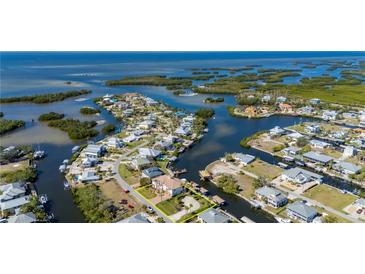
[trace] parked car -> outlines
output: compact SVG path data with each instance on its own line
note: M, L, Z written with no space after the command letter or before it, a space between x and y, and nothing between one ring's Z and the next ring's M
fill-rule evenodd
M130 191L129 190L124 188L124 190L123 188L124 193L129 193Z
M363 210L361 209L359 209L355 212L357 212L357 214L361 214Z
M150 206L149 207L148 205L147 210L149 213L154 213L154 209Z
M131 209L135 208L134 207L133 205L129 204L128 203L128 207Z
M121 204L126 204L129 202L125 199L123 199L118 202Z

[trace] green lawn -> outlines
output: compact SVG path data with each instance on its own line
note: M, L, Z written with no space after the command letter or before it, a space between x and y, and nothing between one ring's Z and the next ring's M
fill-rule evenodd
M177 196L172 198L168 200L159 203L155 205L158 208L168 216L172 215L178 212L183 209L179 203L179 197L182 195L179 195ZM183 195L185 194L181 194Z
M119 173L122 178L126 180L128 184L134 184L138 182L139 177L139 173L136 171L128 170L127 166L124 164L120 164L119 169Z
M138 192L143 196L148 199L152 199L152 198L156 197L156 195L152 188L150 186L146 186L146 187L138 189Z
M349 194L344 194L340 192L336 189L323 184L314 187L305 192L304 196L308 197L321 203L326 206L328 206L336 210L341 211L345 207L349 205L355 201L357 199L356 196Z
M256 175L261 177L265 177L269 179L270 180L272 180L281 174L283 171L282 169L276 166L270 164L261 160L258 159L253 162L245 167L243 169Z
M167 166L169 162L170 161L157 161L158 166L159 166L164 173L169 174L168 169L167 171Z

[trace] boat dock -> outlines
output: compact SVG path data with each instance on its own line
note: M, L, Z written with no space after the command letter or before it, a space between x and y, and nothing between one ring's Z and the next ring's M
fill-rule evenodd
M211 179L211 176L209 172L205 170L201 170L200 169L199 174L202 180L207 180Z

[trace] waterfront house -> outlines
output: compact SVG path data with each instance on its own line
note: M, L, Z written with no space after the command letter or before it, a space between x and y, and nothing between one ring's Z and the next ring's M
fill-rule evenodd
M148 219L146 218L145 214L139 213L134 215L133 215L129 217L117 222L118 223L150 223Z
M139 129L134 131L131 133L135 136L140 136L144 134L145 132L145 130Z
M8 219L8 223L36 223L37 221L37 219L34 213L30 212L26 212L28 213L21 214L17 214L9 217Z
M159 103L153 99L149 97L145 97L145 101L148 106L152 106L160 104Z
M318 214L317 210L313 207L307 205L301 201L297 201L287 206L287 214L291 217L309 223L313 221L314 219Z
M95 165L96 161L94 159L86 158L84 160L83 158L81 165L83 168L87 168L92 167Z
M96 171L92 170L84 170L82 174L79 178L80 182L85 183L92 183L96 181L100 180L100 176L96 174Z
M198 215L198 220L204 223L228 223L230 222L230 218L217 209L213 208L211 208L203 212Z
M136 170L141 170L146 168L150 166L151 166L152 162L148 159L144 157L138 157L140 158L136 158L131 161L131 167Z
M233 159L234 159L240 163L241 164L245 166L246 166L255 160L256 157L252 155L240 153L233 153L232 155Z
M278 190L274 188L266 186L260 188L255 191L256 196L261 200L263 200L270 205L276 208L286 205L288 201L287 197L281 192Z
M365 209L365 198L361 198L357 199L354 203L354 205L358 207L359 208Z
M316 105L320 104L321 100L317 98L314 98L310 99L309 103L310 101L310 104Z
M344 149L342 157L345 158L347 158L355 156L357 153L357 149L352 146L346 146Z
M333 159L333 158L324 154L312 151L311 151L304 154L303 155L304 158L312 162L317 163L323 165L327 165L334 160Z
M288 147L283 149L282 152L286 154L287 155L297 155L301 149L301 148L290 146Z
M322 149L327 148L331 146L329 143L322 141L314 139L315 140L311 140L310 143L310 145L314 148L318 148Z
M302 108L297 109L297 113L304 115L310 115L314 112L314 108L310 106L303 106L305 107L300 107Z
M271 137L272 136L280 136L284 134L285 134L285 130L278 126L273 127L275 128L270 129L269 133Z
M141 176L146 178L150 178L150 179L163 175L163 172L157 167L152 167L142 170Z
M150 158L151 159L156 158L161 155L161 151L155 149L149 148L139 148L138 151L139 151L139 155L142 157Z
M140 137L136 136L132 134L133 135L128 136L124 138L123 137L123 142L126 143L131 143L140 139Z
M308 182L313 181L320 183L322 182L323 176L320 175L306 170L298 167L297 167L286 170L282 173L282 178L291 182L298 184L303 184Z
M291 112L293 111L293 107L289 104L285 103L281 103L280 102L279 107L282 112L287 112L285 113Z
M324 110L322 114L322 119L328 121L333 120L331 121L336 120L336 118L338 114L337 112L332 110L333 111L329 110Z
M314 125L309 125L304 128L305 132L313 134L316 134L321 132L321 129L319 125L313 124Z
M261 100L262 102L267 103L271 100L271 96L269 95L264 95Z
M280 96L276 98L276 102L279 103L285 103L287 100L287 98L282 96Z
M356 174L360 173L361 169L361 167L356 165L349 162L342 161L338 161L340 162L334 164L332 167L334 169L344 174L350 175L351 174Z
M102 156L104 151L104 147L101 145L90 144L85 148L84 152L85 156L91 159L97 160L98 158Z
M114 137L112 137L108 139L108 141L107 146L113 148L120 148L124 146L123 142L118 138Z
M179 135L180 136L187 136L191 134L190 129L190 127L180 127L175 130L175 134Z
M359 115L358 113L352 112L344 112L343 114L342 112L342 117L346 119L357 119Z
M348 133L347 132L343 130L340 130L335 132L329 135L331 136L331 137L342 140L348 137Z
M139 129L142 129L147 130L155 126L155 122L151 120L145 120L141 122L138 126Z
M294 132L289 134L288 134L284 137L291 139L289 140L293 140L295 141L299 139L300 138L301 138L305 136L298 132Z
M155 147L162 150L173 150L176 148L173 145L173 143L169 141L160 141L156 143Z
M22 206L29 203L30 201L31 195L26 195L17 198L0 202L0 207L2 214L6 213L13 214L17 212Z
M171 196L175 196L183 192L182 182L180 179L174 178L168 175L164 175L156 177L152 181L152 186L157 190L168 192Z
M0 196L0 202L3 202L18 198L25 195L26 191L25 183L21 182L14 182L16 183L8 184L0 186L0 192L2 193Z

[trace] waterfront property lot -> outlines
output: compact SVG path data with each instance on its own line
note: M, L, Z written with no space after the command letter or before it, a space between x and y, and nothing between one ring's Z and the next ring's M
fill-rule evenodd
M234 176L237 181L238 186L239 185L241 192L240 190L240 195L241 195L248 199L252 198L253 195L255 191L255 189L253 185L254 181L254 178L248 176L243 174L239 174L241 175Z
M159 194L158 196L155 192L151 186L144 186L136 190L139 194L149 201L152 206L153 206L167 217L174 222L189 222L202 212L212 207L216 206L216 204L207 198L191 189L186 187L184 192L180 194L173 197L166 195L160 200Z
M275 150L277 148L284 145L281 141L269 138L268 134L265 133L252 140L248 142L249 145L257 149L265 151L269 153L273 153Z
M11 163L5 165L1 165L0 168L0 174L8 172L14 172L20 170L22 170L28 167L29 165L29 160L26 160L22 161Z
M357 198L356 196L349 194L345 194L334 188L323 184L314 187L308 190L304 193L304 196L308 197L321 203L326 206L330 207L336 210L341 211L347 206L354 202Z
M282 174L283 170L279 167L273 165L263 161L259 159L256 159L255 161L248 165L242 168L244 170L254 174L259 177L263 177L272 180Z

